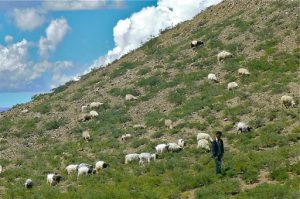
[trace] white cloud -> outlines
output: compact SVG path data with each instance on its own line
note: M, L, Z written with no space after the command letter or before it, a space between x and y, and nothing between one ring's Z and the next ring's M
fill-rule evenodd
M13 36L9 35L6 35L4 38L5 42L7 43L11 43L13 40L14 39Z
M24 39L23 40L13 44L5 46L0 45L0 77L1 81L0 86L0 91L22 91L45 90L50 83L60 84L65 82L67 78L62 75L66 69L73 67L73 63L69 61L59 61L54 63L46 61L35 63L30 60L29 54L29 50L33 45L29 42ZM44 81L43 76L45 73L49 74L53 77L50 80L46 79ZM62 78L57 78L57 76L62 76Z
M70 29L70 28L66 19L62 17L63 18L52 20L49 26L47 27L46 32L46 37L41 37L40 41L39 42L39 52L42 57L47 57L49 53L49 52L54 52L58 44L62 41L66 34Z
M45 15L44 17L45 12L40 9L30 8L21 9L15 8L13 11L12 15L16 26L20 29L26 31L31 31L37 28L42 25L45 21Z
M90 10L97 9L101 8L106 5L107 1L108 0L66 0L60 1L62 0L56 0L52 1L44 0L42 4L45 9L50 10L54 10L58 11L65 10Z
M138 12L133 14L128 18L123 20L119 20L113 31L114 35L115 48L109 51L106 55L101 57L94 61L89 70L85 71L85 73L89 72L93 68L104 66L119 58L124 55L133 50L139 47L144 43L148 41L151 37L155 37L159 35L161 31L167 28L172 27L183 21L191 19L202 10L210 6L221 2L223 0L158 0L157 6L153 6L145 8Z

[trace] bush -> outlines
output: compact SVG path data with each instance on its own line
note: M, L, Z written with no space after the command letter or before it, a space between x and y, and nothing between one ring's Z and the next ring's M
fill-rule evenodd
M168 97L168 101L172 103L175 103L176 105L180 105L186 100L185 93L186 95L186 90L184 89L176 89L176 90L169 93Z
M35 112L40 112L38 113L44 114L50 112L51 108L50 104L46 103L42 103L42 104L35 105L32 110Z
M57 129L60 127L65 125L66 123L67 122L63 119L59 119L61 120L53 120L46 123L45 123L44 127L45 125L46 130L50 130Z

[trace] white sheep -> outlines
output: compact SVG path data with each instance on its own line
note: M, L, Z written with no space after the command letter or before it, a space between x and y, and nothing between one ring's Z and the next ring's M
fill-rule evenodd
M92 110L93 111L90 111L89 115L93 118L100 116L99 115L96 111Z
M204 45L204 42L202 41L197 40L193 40L191 43L191 48L195 48L199 46Z
M203 148L209 151L210 151L210 148L209 141L205 139L201 139L199 140L198 141L197 148Z
M222 51L219 53L218 52L217 58L219 63L223 60L225 60L227 58L233 57L232 53L231 53L227 51L224 50Z
M139 160L139 154L135 153L131 154L127 154L125 157L125 164L127 164L135 160Z
M166 127L166 128L171 129L173 129L173 124L172 120L168 119L166 119L164 123Z
M145 129L146 127L146 126L141 124L140 124L133 125L133 128L136 129Z
M83 105L81 108L81 112L84 113L86 113L88 109L88 106L87 105Z
M25 114L29 112L29 110L28 109L24 109L20 112L23 114Z
M180 146L176 143L168 143L167 146L168 151L173 152L178 152L182 150L182 147Z
M78 168L78 174L77 175L78 177L81 176L85 175L86 176L89 174L94 173L95 170L91 167L86 166L82 166Z
M215 74L211 73L209 74L208 75L208 80L213 81L217 83L218 81L218 80Z
M91 103L90 104L90 108L98 108L104 104L105 103L97 102L93 102Z
M151 159L156 160L157 154L146 153L142 153L140 154L139 155L139 161L140 159L139 163L141 166L144 162L145 159L149 164L151 160Z
M285 95L281 97L281 101L283 105L287 108L292 107L294 107L296 104L292 96Z
M249 73L248 69L243 68L239 68L238 71L238 75L250 75L250 71Z
M198 133L197 136L197 141L203 139L207 140L211 142L213 142L213 141L212 137L208 134L204 133Z
M53 186L59 183L62 177L56 173L51 173L47 175L47 183L52 186Z
M86 114L80 114L79 119L78 120L82 122L90 120L92 118L90 114L84 113Z
M0 175L3 171L3 168L1 164L0 167Z
M125 134L121 136L121 140L124 141L133 137L132 136L131 134Z
M243 122L238 122L236 125L237 132L240 132L238 131L243 132L250 132L252 128L250 126Z
M178 144L182 149L185 145L185 141L183 139L179 139L178 142Z
M79 165L77 164L70 164L72 165L68 165L66 168L66 170L68 174L69 175L74 172L77 172L78 170Z
M30 189L28 188L32 188L33 184L33 181L31 179L27 179L24 184L25 188Z
M101 171L100 170L104 169L110 166L109 165L109 164L103 161L97 161L95 165L95 168L97 173Z
M168 150L168 145L166 144L158 144L155 148L156 152L159 153L163 153L163 152Z
M229 90L233 90L237 88L238 88L238 84L235 82L230 82L229 84L228 82L227 89Z
M127 101L137 100L139 98L131 94L126 94L125 99Z
M84 140L88 142L91 138L90 134L88 130L85 130L82 132L82 136Z

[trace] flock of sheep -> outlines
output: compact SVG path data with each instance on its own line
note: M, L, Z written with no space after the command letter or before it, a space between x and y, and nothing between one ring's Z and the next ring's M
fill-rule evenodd
M156 152L154 153L144 152L139 154L137 153L133 153L125 155L125 159L124 163L127 164L134 161L139 161L139 165L143 165L145 160L148 164L152 160L156 160L159 154L166 152L177 152L181 151L184 147L186 143L183 139L179 139L177 143L174 142L158 144L155 148ZM103 169L109 167L109 164L103 161L97 161L94 166L85 163L75 164L71 164L66 167L66 171L68 175L72 174L77 172L77 176L86 176L90 174L94 174L98 173ZM85 105L80 108L82 113L79 118L79 121L86 121L98 117L99 115L94 109L100 108L105 103L97 102L92 102L91 104ZM203 133L197 133L197 148L202 148L210 152L210 146L213 139L209 134ZM49 173L47 176L47 183L52 186L58 184L61 180L61 175L54 173ZM296 104L292 96L285 95L280 98L282 103L286 108L290 107L294 107ZM235 125L237 132L247 132L251 131L251 127L244 122L240 122ZM222 51L216 56L219 64L226 59L234 56L231 53L226 51ZM173 129L174 125L173 121L169 119L165 119L165 125L167 129ZM82 133L82 136L85 141L90 141L91 137L88 130L84 130ZM204 42L195 40L191 42L191 47L194 48L204 45ZM235 90L239 85L235 82L230 82L227 86L227 90ZM208 76L208 80L218 83L219 81L216 75L211 72ZM250 75L250 72L244 68L239 68L238 71L238 75ZM131 94L126 94L125 99L127 101L137 100L139 98ZM25 188L30 188L33 186L33 182L30 178L25 181ZM133 137L133 134L125 134L121 136L121 140L124 141ZM133 126L133 129L146 128L144 125L138 124ZM27 109L21 111L24 115L30 111ZM4 170L0 164L0 174Z

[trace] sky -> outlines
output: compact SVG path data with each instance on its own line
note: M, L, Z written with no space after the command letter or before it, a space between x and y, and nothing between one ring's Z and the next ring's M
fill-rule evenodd
M202 10L209 6L221 2L221 0L97 0L36 0L32 1L24 0L0 0L0 107L8 107L29 101L34 94L49 92L54 88L71 80L75 81L79 80L81 75L88 73L93 68L103 67L140 46L151 38L159 35L162 30L174 26L183 21L191 19Z

